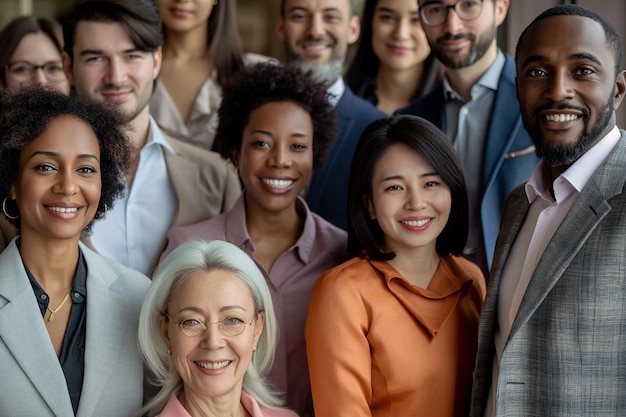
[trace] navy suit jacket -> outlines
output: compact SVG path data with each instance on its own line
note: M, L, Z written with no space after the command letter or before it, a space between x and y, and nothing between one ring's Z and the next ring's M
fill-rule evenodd
M506 62L499 81L487 135L482 173L482 198L480 211L487 263L491 266L503 208L507 196L516 186L526 181L539 161L534 151L534 146L522 123L516 92L515 82L516 70L514 60L506 54ZM398 113L413 114L427 119L445 132L445 104L443 83L440 83L432 92L418 101L398 111Z
M347 230L347 204L348 182L352 159L357 144L364 129L372 122L387 116L371 104L355 95L346 84L345 91L337 105L337 114L338 136L331 145L326 156L323 166L315 170L312 177L307 198L307 203L310 209L336 226Z

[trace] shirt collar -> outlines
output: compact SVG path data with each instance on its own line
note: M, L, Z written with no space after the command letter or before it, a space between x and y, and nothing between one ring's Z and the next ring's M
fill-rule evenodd
M169 143L165 138L161 130L156 122L152 116L149 117L150 122L150 126L148 136L146 143L144 147L145 148L154 144L160 145L172 153L176 153L172 147Z
M472 87L472 97L474 97L475 88L479 86L493 91L497 90L499 81L506 62L504 53L499 48L498 50L496 58L492 64L476 83ZM447 76L443 76L443 83L445 97L448 101L453 100L464 102L462 98L451 86L448 80Z
M550 193L550 186L553 187L555 196L554 200L558 202L562 201L572 192L576 191L580 193L595 172L606 159L614 148L620 138L620 133L618 127L614 126L609 133L588 150L565 171L551 183L550 167L542 160L533 171L525 187L527 198L530 204L538 197L551 201L553 200Z
M345 83L341 75L336 81L327 88L328 98L329 103L333 106L336 106L339 101L343 95L345 91Z
M226 215L225 224L225 232L226 240L243 249L247 246L254 253L255 247L249 236L246 225L245 202L245 190L232 208ZM295 243L288 251L295 250L302 263L307 264L311 261L316 235L316 229L315 220L309 208L301 197L297 197L296 204L296 210L305 216L303 231L298 239Z

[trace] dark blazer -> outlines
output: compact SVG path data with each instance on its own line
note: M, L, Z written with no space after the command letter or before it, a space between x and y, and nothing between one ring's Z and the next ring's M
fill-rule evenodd
M363 131L371 122L387 116L371 104L356 96L346 84L345 91L337 105L338 138L331 144L322 167L315 170L311 180L306 200L310 210L316 213L331 223L345 230L347 229L347 204L348 182L352 159L357 144Z
M498 85L485 145L482 179L483 192L480 212L488 266L491 266L496 240L498 234L502 212L507 195L518 185L526 181L539 161L534 151L534 146L522 123L516 93L515 79L516 73L515 62L506 54L506 61ZM411 114L425 118L446 132L444 90L442 82L432 92L415 103L399 110L398 113Z
M620 140L607 159L592 176L565 217L541 256L519 308L501 358L497 400L498 416L625 416L626 412L626 193L626 131L622 130ZM510 250L530 208L523 187L514 190L506 203L501 232L498 239L487 297L481 314L478 351L473 390L471 416L483 417L491 384L499 285Z
M77 417L134 416L142 405L143 393L143 362L137 344L138 320L141 304L150 283L148 277L93 252L80 243L87 266L87 289L86 334L84 358L85 366L82 390ZM60 417L73 416L72 404L61 365L52 345L14 238L0 256L0 416L16 416L21 415Z

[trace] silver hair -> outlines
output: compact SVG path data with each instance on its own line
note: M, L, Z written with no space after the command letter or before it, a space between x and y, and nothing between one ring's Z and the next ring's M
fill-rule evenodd
M225 270L235 273L250 289L257 312L265 311L264 328L257 345L257 349L243 378L243 389L265 407L277 407L281 405L281 399L273 392L265 378L272 365L278 336L278 326L269 289L263 275L255 263L247 254L231 243L216 240L212 241L193 240L184 243L169 254L160 264L154 275L151 285L142 305L139 321L139 347L152 379L152 384L160 388L158 394L147 403L141 412L153 415L160 412L172 394L178 393L182 388L183 382L171 359L160 331L159 318L165 312L174 289L184 280L199 271Z

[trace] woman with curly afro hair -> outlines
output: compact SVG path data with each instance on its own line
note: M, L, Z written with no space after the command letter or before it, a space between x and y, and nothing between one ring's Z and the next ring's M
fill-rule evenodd
M347 253L347 238L346 233L310 211L301 195L309 182L313 168L322 165L325 150L335 136L335 113L328 101L324 85L314 80L312 75L294 67L264 63L243 69L225 82L216 140L220 154L234 163L245 191L232 210L218 217L188 226L169 229L167 253L185 241L197 238L226 240L241 248L255 260L268 282L280 329L275 362L268 377L274 388L285 393L286 405L302 416L313 415L304 337L304 328L311 288L319 275L342 261Z
M17 234L0 255L0 358L0 415L62 415L93 416L130 415L142 406L143 378L142 361L137 345L137 327L140 306L149 285L148 278L92 251L80 242L81 234L88 231L92 222L104 216L123 189L131 155L130 143L121 128L121 117L101 104L78 97L70 97L58 91L38 87L0 93L0 194L4 216L15 226Z

